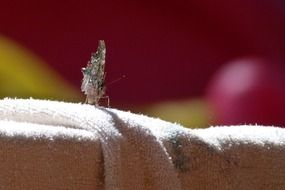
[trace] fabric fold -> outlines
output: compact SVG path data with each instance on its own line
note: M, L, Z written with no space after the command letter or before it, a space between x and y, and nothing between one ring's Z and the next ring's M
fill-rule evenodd
M35 124L48 125L52 127L57 127L62 126L69 129L80 129L94 134L100 142L102 150L104 162L104 184L106 189L132 189L136 186L136 189L181 189L179 180L171 162L168 154L160 140L144 125L135 124L126 122L120 118L115 109L78 104L30 99L28 100L21 100L5 99L0 102L0 120L7 120Z
M246 125L242 126L214 127L206 129L187 129L179 125L137 114L110 108L98 107L84 104L32 99L6 99L0 100L0 189L105 189L109 190L118 189L151 189L192 189L196 190L209 189L217 189L221 190L232 189L285 189L285 129L275 127L253 126Z

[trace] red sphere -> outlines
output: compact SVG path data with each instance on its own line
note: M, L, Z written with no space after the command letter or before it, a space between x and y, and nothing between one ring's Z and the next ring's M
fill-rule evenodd
M216 74L212 79L207 89L206 97L212 107L215 115L216 124L222 125L251 124L270 125L285 126L285 85L284 70L278 69L274 62L259 58L247 58L234 61L227 64L222 68Z

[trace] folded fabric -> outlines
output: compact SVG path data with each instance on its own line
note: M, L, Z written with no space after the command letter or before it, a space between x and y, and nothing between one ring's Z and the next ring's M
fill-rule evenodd
M0 189L125 189L227 189L285 189L285 129L271 127L253 126L237 126L190 130L179 125L148 117L114 109L81 104L42 100L5 99L0 101Z

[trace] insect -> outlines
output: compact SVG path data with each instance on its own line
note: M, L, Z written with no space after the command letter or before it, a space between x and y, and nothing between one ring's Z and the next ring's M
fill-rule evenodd
M105 89L106 91L105 82L105 78L106 74L104 70L105 68L105 64L106 48L105 43L103 40L99 40L98 48L96 52L91 54L91 58L88 62L86 67L82 68L83 78L81 86L82 93L83 91L86 96L86 100L85 103L93 105L98 106L101 98L107 98L108 102L108 107L109 105L109 97L105 95Z

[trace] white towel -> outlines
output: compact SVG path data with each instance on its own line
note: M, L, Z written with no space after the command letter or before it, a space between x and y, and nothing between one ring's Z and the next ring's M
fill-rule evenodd
M285 130L280 128L255 126L238 126L191 130L165 121L114 109L99 107L77 103L70 103L42 100L5 99L0 101L0 160L0 189L127 189L250 189L285 189Z

